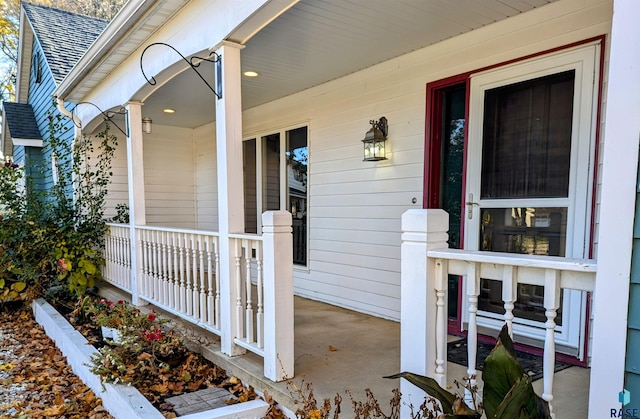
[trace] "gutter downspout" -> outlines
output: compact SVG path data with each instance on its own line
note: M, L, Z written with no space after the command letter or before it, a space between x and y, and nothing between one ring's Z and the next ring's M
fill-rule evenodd
M74 138L73 136L74 141L81 136L82 124L79 118L65 107L64 100L56 96L55 98L57 102L57 107L61 114L71 119L74 125Z

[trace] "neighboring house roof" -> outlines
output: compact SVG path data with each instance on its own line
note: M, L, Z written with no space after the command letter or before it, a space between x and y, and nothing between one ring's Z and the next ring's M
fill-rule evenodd
M77 14L66 11L24 2L22 6L37 38L44 52L45 58L57 85L61 82L108 24L109 21Z
M3 118L6 122L6 126L9 130L4 135L9 135L14 145L37 146L42 146L42 137L38 129L33 109L30 104L3 102ZM7 142L5 137L5 145Z

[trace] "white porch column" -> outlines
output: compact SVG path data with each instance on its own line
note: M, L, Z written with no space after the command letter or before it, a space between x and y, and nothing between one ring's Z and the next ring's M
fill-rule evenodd
M145 189L144 176L143 143L141 102L130 102L126 105L129 128L127 142L127 165L128 181L131 260L131 281L132 303L136 305L147 304L139 299L142 283L142 250L136 234L135 225L146 225Z
M294 311L293 288L293 258L292 215L286 211L267 211L262 215L263 247L264 329L264 376L273 381L282 381L294 376Z
M436 363L436 292L435 263L427 257L427 250L447 248L449 217L445 211L440 209L411 209L402 214L401 278L401 371L416 373L434 378ZM399 386L404 399L401 408L401 417L410 417L409 403L416 407L422 403L425 393L402 378ZM446 378L446 362L444 365Z
M218 179L218 207L220 250L221 331L221 351L228 355L239 355L246 351L234 344L235 332L238 319L234 310L238 291L231 280L235 260L230 248L229 233L244 233L244 201L242 135L241 80L240 51L244 46L228 42L224 42L214 49L222 58L222 79L218 84L222 86L222 98L216 101L216 132Z
M637 21L640 11L640 3L636 0L613 0L613 18L610 41L609 72L607 79L606 106L604 125L601 200L599 216L596 283L594 292L592 353L591 364L591 384L589 392L589 418L610 417L611 408L620 408L618 393L623 389L625 364L632 238L634 217L640 130L640 51L637 45L640 35L640 26Z

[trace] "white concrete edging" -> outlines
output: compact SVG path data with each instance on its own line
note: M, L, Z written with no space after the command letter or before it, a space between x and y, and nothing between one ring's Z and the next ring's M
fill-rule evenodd
M47 334L56 344L66 358L68 363L76 375L102 399L105 409L116 418L128 419L133 418L156 419L164 419L164 417L135 387L101 382L100 377L92 373L89 369L91 358L97 351L65 318L43 299L38 299L33 302L32 307L36 321L44 328ZM263 399L246 402L184 416L181 418L190 419L203 419L260 418L264 417L269 405Z

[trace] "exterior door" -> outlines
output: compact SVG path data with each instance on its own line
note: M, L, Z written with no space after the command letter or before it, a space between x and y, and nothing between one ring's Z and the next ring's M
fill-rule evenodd
M595 101L598 45L590 45L470 76L470 90L464 220L464 248L474 250L582 258L589 256ZM557 341L559 350L580 357L585 319L586 294L580 292L564 290L557 320ZM519 285L513 332L533 342L544 339L544 327L543 286ZM482 279L478 323L479 328L499 329L503 323L503 308L501 282Z

